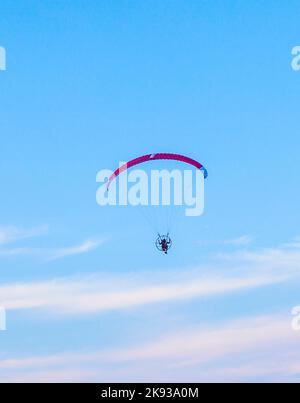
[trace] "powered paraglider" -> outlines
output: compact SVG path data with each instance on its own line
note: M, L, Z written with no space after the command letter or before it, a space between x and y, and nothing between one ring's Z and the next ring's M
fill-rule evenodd
M208 177L208 173L205 167L199 162L189 157L184 156L179 154L165 153L157 153L155 154L148 154L134 159L122 165L117 169L113 173L108 179L107 184L107 191L109 191L112 184L122 173L128 170L133 167L146 163L156 161L173 161L190 165L192 167L202 172L205 179ZM156 248L165 254L168 254L168 252L172 246L172 241L170 237L170 233L168 231L167 235L158 235L156 242Z

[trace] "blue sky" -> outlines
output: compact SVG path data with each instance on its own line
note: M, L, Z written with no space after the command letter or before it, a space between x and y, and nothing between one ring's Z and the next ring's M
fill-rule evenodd
M0 333L0 380L83 381L191 381L219 380L296 381L300 376L299 355L300 333L291 330L291 308L299 303L299 207L300 197L298 172L300 139L297 126L299 106L300 73L291 69L292 48L300 44L298 1L224 1L89 1L75 0L53 1L21 0L14 2L3 0L0 7L0 43L7 51L7 71L0 71L1 198L0 235L0 304L7 309L7 331ZM206 185L206 205L204 217L193 219L180 219L174 233L174 247L167 259L154 249L155 233L129 209L102 209L96 203L96 172L143 154L168 151L182 153L201 161L210 172Z

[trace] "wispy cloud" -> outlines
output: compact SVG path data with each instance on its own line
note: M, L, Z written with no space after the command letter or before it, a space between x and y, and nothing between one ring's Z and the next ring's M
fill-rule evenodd
M245 235L235 238L223 241L224 246L225 245L240 246L245 246L249 245L253 242L253 238L249 235Z
M18 370L17 377L22 378L20 371L24 371L24 380L30 372L34 380L34 373L39 374L46 371L44 380L55 381L55 367L60 371L57 380L66 380L73 376L78 380L81 370L83 379L101 379L109 382L118 381L183 381L246 380L252 377L263 379L291 379L300 373L298 352L300 344L299 333L293 331L287 318L281 315L247 318L207 327L198 327L165 335L152 342L120 349L113 349L109 351L94 351L86 353L64 353L47 356L35 356L23 358L13 358L0 360L0 370L9 379L10 370L12 379L16 376L15 370ZM230 356L230 364L226 362ZM90 374L86 372L89 367Z
M0 257L7 257L26 256L33 256L33 255L37 256L41 254L41 250L36 248L29 248L21 247L19 248L10 248L0 249Z
M7 309L24 309L35 308L48 309L58 314L88 314L107 311L124 309L162 302L208 297L287 282L291 279L299 277L300 259L300 251L284 248L265 250L253 252L238 252L222 255L221 261L215 261L211 267L205 269L200 267L194 269L175 271L173 270L166 275L158 273L141 273L137 276L130 273L116 276L112 275L94 275L67 278L56 281L51 281L39 283L9 284L0 286L0 300ZM84 243L78 248L68 248L53 254L52 258L57 258L79 253L83 253L93 249L102 243Z
M292 242L288 243L287 242L284 246L288 248L293 248L300 249L300 237L295 237Z
M290 311L286 316L278 315L243 319L206 326L196 327L158 336L155 341L104 351L94 351L87 353L60 353L48 356L16 357L0 360L0 379L54 381L73 380L132 381L202 381L271 380L294 380L300 373L299 361L300 333L292 330ZM83 315L145 306L151 304L185 300L193 298L204 298L287 282L299 278L300 266L300 251L295 247L283 245L277 248L227 253L220 259L214 260L206 270L202 267L186 270L116 275L98 275L80 276L36 283L10 284L0 286L0 303L10 310L31 309L42 309L57 315Z
M3 248L0 249L0 257L9 257L28 256L35 257L49 261L55 260L71 256L76 255L87 253L95 250L105 243L104 239L88 240L84 241L80 244L74 246L58 248L39 248L35 247Z
M141 360L145 359L152 360L156 358L161 358L176 359L177 364L179 358L184 366L195 365L195 363L204 363L215 359L233 354L238 354L246 350L249 351L270 346L270 343L282 343L295 341L300 344L299 334L293 331L288 317L276 316L268 316L251 318L245 318L241 320L232 321L212 328L195 328L188 331L182 331L176 334L168 335L153 343L111 354L110 359L122 361Z
M254 251L239 251L231 253L227 253L219 254L219 256L223 261L236 262L240 264L251 264L257 267L259 266L265 269L269 268L276 269L284 268L287 270L295 272L299 272L300 264L300 251L298 248L292 247L287 248L284 246L276 248L268 248L260 250Z
M205 240L200 241L201 244L224 245L227 246L232 246L239 247L246 246L250 245L253 241L253 237L249 235L243 235L238 237L230 239L220 240L209 241Z
M233 292L287 281L287 276L279 275L271 277L257 276L250 278L211 277L206 279L201 276L184 282L179 278L171 283L151 281L149 277L142 282L138 281L134 284L131 278L123 279L118 283L117 278L88 277L77 279L70 279L41 283L34 283L0 286L0 301L8 309L19 309L40 308L49 309L59 314L85 314L123 309L161 302L198 298Z
M16 242L16 241L24 239L29 238L40 236L46 234L48 231L48 226L44 226L28 229L21 228L14 226L0 226L0 245Z
M62 248L50 251L49 250L49 255L48 259L50 260L54 260L65 257L81 254L89 252L95 250L105 242L104 240L87 240L82 243L78 245L69 247Z

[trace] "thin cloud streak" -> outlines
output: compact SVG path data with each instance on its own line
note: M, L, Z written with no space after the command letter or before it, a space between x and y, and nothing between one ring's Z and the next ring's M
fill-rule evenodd
M41 255L42 251L41 249L35 248L28 248L22 247L20 248L14 248L4 249L0 249L0 257L9 257L28 256L37 256Z
M300 237L295 237L293 241L284 245L285 247L290 248L300 249Z
M54 260L70 256L86 253L94 250L101 246L105 241L103 240L87 240L82 243L82 244L75 246L63 248L58 249L51 252L49 252L49 255L48 260Z
M247 235L242 235L244 236L240 236L240 237L228 240L225 240L223 243L226 245L239 246L245 246L249 245L253 242L253 238L251 236Z
M255 265L258 266L258 265L262 266L266 268L270 267L274 269L277 268L282 268L286 267L294 271L299 271L300 263L300 251L294 248L288 249L282 248L270 248L259 251L240 251L229 254L219 254L218 257L224 261L231 262L237 262Z
M233 277L221 275L213 277L196 276L186 272L187 280L183 281L182 276L171 283L152 279L148 275L142 280L137 280L134 285L132 276L117 279L113 277L109 278L104 278L100 276L81 277L76 279L72 278L62 280L39 283L29 283L4 285L0 287L0 301L7 310L30 309L36 308L49 310L58 315L87 314L124 309L162 302L202 298L225 294L253 288L266 286L285 282L290 278L285 275L264 276L258 275L251 277Z
M17 241L20 240L39 236L44 235L48 232L48 226L43 226L35 228L27 229L20 228L15 226L0 226L0 245L12 243Z
M202 244L211 244L215 245L232 246L238 247L249 246L253 241L253 237L249 235L243 235L235 238L222 240L212 241L207 240L205 241L203 240L198 243Z
M35 257L49 261L57 260L63 258L76 255L87 253L96 250L106 242L103 238L98 240L87 240L78 245L68 247L52 249L50 248L29 248L25 247L0 249L0 257L9 257L28 256Z
M203 298L286 282L292 279L299 278L300 258L300 252L292 249L280 248L253 252L238 252L224 255L221 262L215 262L215 267L211 267L205 271L201 267L191 270L177 272L173 271L171 276L164 278L162 274L142 273L138 276L131 273L122 276L104 275L94 275L65 278L58 281L48 281L37 283L9 284L0 286L0 301L8 310L29 309L46 309L58 315L85 314L99 313L114 310L119 310L170 301L187 300L193 298ZM51 257L56 259L74 254L85 253L101 245L103 241L86 242L78 247L62 249L56 252ZM172 277L172 282L168 279Z
M90 374L93 380L98 375L103 375L103 370L108 366L112 370L110 374L106 376L106 381L117 381L119 364L126 364L125 371L120 375L123 381L149 380L149 374L147 370L152 374L152 381L162 380L166 382L170 379L179 381L183 379L214 380L246 379L250 377L278 377L282 379L298 375L300 370L297 363L299 358L298 349L300 345L299 333L292 331L289 320L281 314L261 317L250 317L221 324L206 328L192 328L188 330L165 335L154 342L108 351L94 351L86 353L64 353L47 356L35 356L26 358L0 359L0 370L9 378L9 371L13 371L11 377L16 376L14 370L23 371L25 379L29 371L39 373L45 368L53 376L52 368L59 368L59 379L68 378L70 372L76 375L79 370L83 371L83 378L89 374L84 374L85 370L93 370L96 374ZM225 364L228 357L230 357L230 366ZM22 372L18 372L17 376L22 380Z

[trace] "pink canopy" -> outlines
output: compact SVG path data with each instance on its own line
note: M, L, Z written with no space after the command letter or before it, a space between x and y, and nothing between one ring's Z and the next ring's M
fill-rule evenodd
M177 154L163 153L158 153L156 154L151 154L139 157L125 164L114 172L109 179L107 187L108 189L113 181L123 172L135 166L143 163L152 161L157 160L168 160L179 161L193 166L198 169L203 171L205 179L208 175L207 171L202 164L191 158Z

